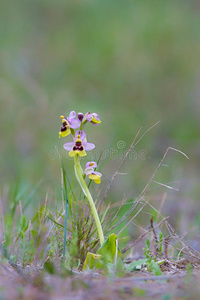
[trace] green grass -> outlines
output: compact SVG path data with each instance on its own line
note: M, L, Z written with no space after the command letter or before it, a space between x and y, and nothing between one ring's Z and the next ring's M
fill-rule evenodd
M119 246L122 250L147 231L138 250L142 256L146 238L152 239L152 234L148 233L150 218L154 216L155 227L166 216L170 216L169 224L176 228L175 232L162 223L157 228L159 236L161 230L164 239L171 235L172 239L168 250L172 258L184 255L181 251L183 247L176 234L184 234L186 230L197 226L196 232L198 233L200 224L198 211L199 185L198 179L199 169L199 112L198 89L200 41L199 32L199 12L193 1L174 0L164 1L123 1L119 0L103 1L38 1L12 0L1 4L0 15L0 118L1 122L0 137L0 204L2 213L0 218L1 240L7 259L20 264L25 267L29 264L43 266L50 272L58 272L56 262L62 263L64 232L65 198L69 200L66 251L66 262L61 272L68 274L70 269L81 270L88 251L96 252L99 247L95 225L89 213L88 205L78 186L73 174L73 163L63 150L63 142L57 138L60 125L60 115L67 114L72 110L98 112L102 121L101 126L88 128L88 142L95 141L98 152L93 152L89 158L101 156L99 163L103 178L102 183L98 190L91 184L90 188L99 210L106 238L111 233L119 234ZM144 137L134 150L132 158L128 157L119 172L128 174L117 176L104 200L106 188L138 130L142 127L141 134L158 121L161 121L149 134ZM167 189L152 181L149 192L138 202L138 196L148 182L166 150L170 146L181 150L189 156L189 161L177 153L171 151L164 162L167 166L159 168L154 180L178 188L180 192ZM54 263L56 271L52 271L48 263ZM98 207L103 198L102 206ZM123 260L127 258L124 253Z
M7 191L7 195L10 205L6 212L2 211L1 229L2 235L2 254L13 266L22 265L25 269L28 265L39 266L51 274L60 272L66 275L79 271L96 268L107 273L115 273L121 276L130 271L134 271L138 269L127 267L127 250L131 250L140 240L144 242L145 236L151 236L151 241L147 238L146 247L140 250L140 257L145 258L144 263L140 268L146 267L148 271L152 271L156 275L162 275L160 268L160 262L169 264L168 259L168 251L169 241L173 240L175 244L169 244L177 254L169 257L173 261L185 254L195 259L199 253L187 246L177 234L165 217L162 212L162 207L158 208L152 205L148 195L151 191L151 186L160 169L164 163L169 151L174 151L187 157L184 153L173 148L168 148L156 168L148 183L135 200L124 197L118 205L107 204L107 196L116 176L120 176L120 171L129 153L127 152L110 182L102 197L97 188L88 181L87 186L91 190L97 206L99 218L102 224L105 241L103 245L97 233L97 226L83 192L78 185L78 180L70 179L69 172L62 165L61 172L61 180L60 193L55 193L53 206L48 194L35 212L31 212L27 210L34 207L33 202L40 184L39 182L31 192L27 194L27 187L22 184L17 184L14 190ZM149 130L140 136L139 132L129 151L137 145ZM134 237L130 235L130 228L140 229L134 233L135 241L128 241ZM150 225L145 229L142 214ZM174 190L168 184L163 187ZM56 267L59 261L60 271ZM1 206L3 202L1 198Z

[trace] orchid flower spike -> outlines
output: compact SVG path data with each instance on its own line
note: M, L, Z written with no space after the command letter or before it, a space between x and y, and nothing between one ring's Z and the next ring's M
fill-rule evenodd
M71 111L68 117L66 119L62 114L60 117L62 120L62 126L59 133L59 138L62 137L68 136L71 132L71 129L69 128L75 129L80 127L81 121L79 119L75 119L76 117L76 113L75 111Z
M94 180L95 183L100 184L101 182L101 178L102 174L99 172L94 171L94 167L95 168L97 167L97 163L92 161L93 162L87 162L85 167L85 171L86 177L87 175L90 179Z
M94 125L98 125L102 122L101 121L98 114L96 113L88 113L90 112L86 113L85 118L86 118L88 122L90 122Z
M88 143L86 139L86 135L84 131L78 131L78 135L77 132L75 135L74 142L69 142L64 144L63 146L65 150L69 151L69 155L70 157L74 157L77 153L80 157L88 155L87 154L86 151L87 151L91 150L95 148L95 145L92 143Z

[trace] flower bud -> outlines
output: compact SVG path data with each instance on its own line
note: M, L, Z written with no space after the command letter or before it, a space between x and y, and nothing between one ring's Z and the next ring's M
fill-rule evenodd
M84 117L84 116L80 111L77 116L78 116L78 118L82 123L82 121Z

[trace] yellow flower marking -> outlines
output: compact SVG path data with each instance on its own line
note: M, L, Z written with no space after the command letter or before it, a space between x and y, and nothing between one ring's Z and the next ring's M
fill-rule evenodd
M101 121L96 119L94 115L93 116L92 114L93 118L91 122L98 124L102 123L101 122Z
M69 123L67 121L63 115L59 117L62 119L62 126L59 133L59 138L68 136L71 132Z
M88 177L93 180L94 180L95 183L100 184L101 183L101 179L100 176L99 176L95 174L89 174Z
M82 140L80 139L80 135L77 135L77 140L76 138L75 145L74 144L73 149L69 152L69 156L72 157L73 157L77 154L82 157L87 155L82 144Z

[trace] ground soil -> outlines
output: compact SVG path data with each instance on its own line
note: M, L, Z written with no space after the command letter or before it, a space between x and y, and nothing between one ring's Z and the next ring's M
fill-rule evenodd
M200 299L200 272L195 270L190 274L183 272L172 274L164 274L161 276L154 276L153 274L141 271L137 272L133 272L128 276L122 278L118 278L113 275L107 276L100 275L94 272L77 274L72 276L63 277L55 275L48 274L41 270L30 268L22 271L8 264L0 264L0 299L4 300L13 300L17 299L24 300L63 300L67 300L71 299L76 300L86 299L91 300L96 299L100 300L107 299L113 300L124 299L161 299L165 300L172 299Z

